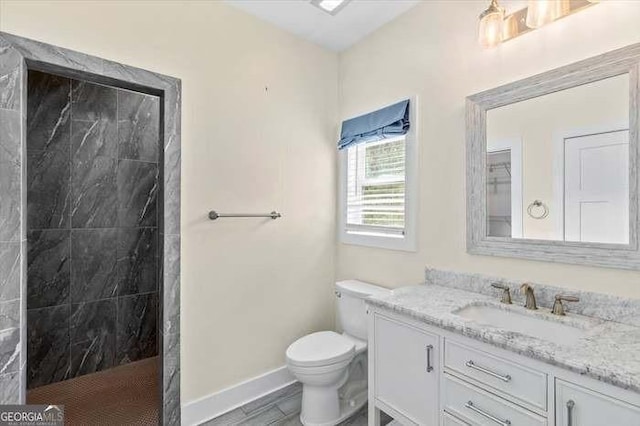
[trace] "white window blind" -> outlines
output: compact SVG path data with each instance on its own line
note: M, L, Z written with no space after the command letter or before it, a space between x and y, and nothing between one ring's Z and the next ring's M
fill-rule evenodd
M405 136L373 142L358 144L347 149L347 172L346 231L352 233L384 234L391 236L404 236L405 224L406 146Z

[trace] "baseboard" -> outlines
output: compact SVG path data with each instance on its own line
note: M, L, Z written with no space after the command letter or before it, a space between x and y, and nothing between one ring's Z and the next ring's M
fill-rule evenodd
M182 406L182 424L189 426L198 425L268 394L278 390L295 382L294 378L285 366L273 370L268 372L194 401L188 402Z

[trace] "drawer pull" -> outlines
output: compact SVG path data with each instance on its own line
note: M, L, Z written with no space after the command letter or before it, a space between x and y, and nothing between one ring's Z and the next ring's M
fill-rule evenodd
M567 426L573 426L573 409L576 403L572 400L568 400L566 404L567 410Z
M465 405L465 407L482 416L502 426L510 426L511 424L510 420L503 420L496 417L475 406L472 401L468 401Z
M429 372L433 371L433 367L431 363L431 354L433 349L433 345L428 345L426 346L427 356L427 372Z
M473 362L475 361L469 360L464 364L468 367L486 374L503 381L508 383L511 379L511 375L502 375L480 366L479 366Z

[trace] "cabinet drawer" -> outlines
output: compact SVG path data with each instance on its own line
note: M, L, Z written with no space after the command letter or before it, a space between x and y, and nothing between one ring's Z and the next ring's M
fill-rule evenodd
M546 419L527 410L450 375L445 373L443 383L443 402L445 411L462 420L472 425L512 426L539 426L547 424Z
M471 426L467 423L461 420L456 417L445 411L442 416L443 424L443 426Z
M546 411L547 407L547 375L499 357L447 340L445 344L445 367L458 373L476 380L489 387L508 395L509 399L515 399L520 403Z
M556 426L600 426L605 425L628 426L635 426L640 425L640 408L602 394L562 380L556 380Z

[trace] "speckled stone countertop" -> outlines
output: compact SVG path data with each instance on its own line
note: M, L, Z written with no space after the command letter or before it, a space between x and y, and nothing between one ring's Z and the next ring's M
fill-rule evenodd
M550 314L549 309L541 306L537 311L527 311L514 299L514 305L499 304L500 292L493 290L493 296L441 285L428 283L426 284L400 288L385 296L371 296L366 303L404 315L425 323L528 357L606 382L624 389L640 392L640 328L636 325L637 321L629 317L629 310L624 311L627 323L569 313L565 318ZM487 305L506 310L514 310L521 314L532 316L577 327L584 330L585 334L576 342L567 346L511 331L482 324L474 320L465 318L454 313L469 305ZM589 294L580 294L588 299Z

